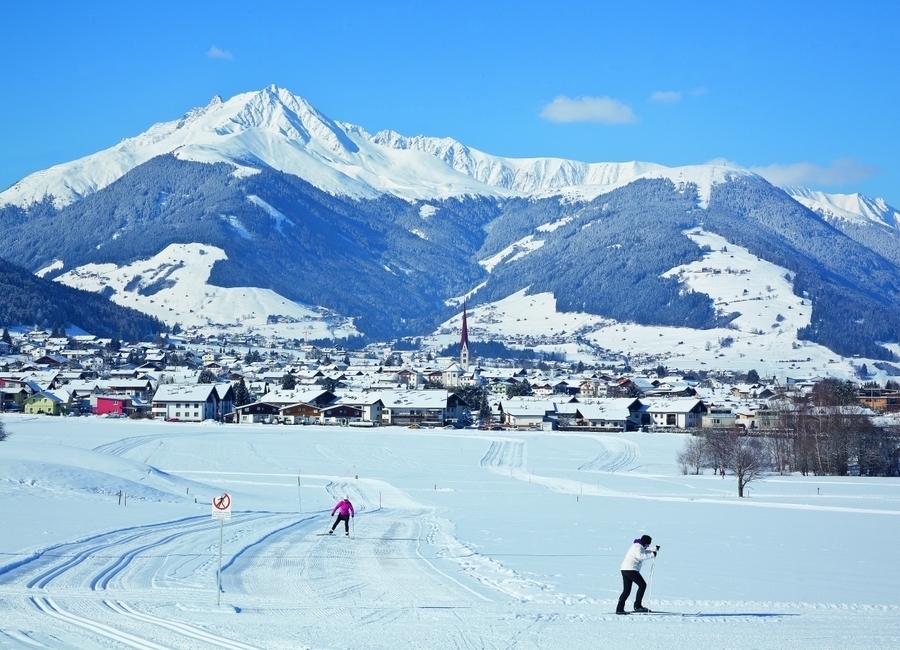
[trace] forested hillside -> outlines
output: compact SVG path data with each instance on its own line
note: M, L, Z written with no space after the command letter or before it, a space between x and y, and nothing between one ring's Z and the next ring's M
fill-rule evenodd
M72 326L77 326L89 333L102 337L110 337L129 342L145 340L167 330L165 325L156 319L135 310L117 305L98 294L82 291L40 278L4 260L0 260L0 324L6 327L21 325L63 329Z

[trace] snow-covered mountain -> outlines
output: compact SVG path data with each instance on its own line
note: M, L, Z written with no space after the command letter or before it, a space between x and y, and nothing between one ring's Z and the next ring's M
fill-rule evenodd
M30 175L0 194L0 205L26 206L52 196L58 209L109 185L135 167L159 155L173 153L180 159L207 163L224 162L235 165L235 174L254 174L260 165L298 176L330 194L357 197L372 197L384 193L412 200L442 198L465 195L520 196L563 194L585 200L642 178L669 178L678 185L696 183L701 202L707 201L711 184L722 181L729 175L751 173L728 165L715 164L672 168L645 162L586 163L556 158L515 159L489 155L448 138L406 137L389 130L371 135L361 127L332 120L286 89L270 86L263 90L239 94L226 101L216 96L207 106L193 109L177 120L156 124L143 133L104 151Z
M872 199L856 193L850 194L831 194L800 187L790 186L784 188L795 200L830 220L845 220L860 225L873 224L887 225L896 229L900 228L900 210L889 205L881 198Z
M830 195L801 188L776 189L759 176L724 162L671 168L649 162L588 163L552 158L513 159L487 154L449 138L407 137L389 130L376 133L328 117L285 89L272 86L192 110L180 119L159 124L104 151L29 176L0 194L0 221L6 230L3 258L54 280L102 292L118 302L184 325L224 321L258 326L274 314L318 329L321 336L355 334L381 339L432 334L457 313L454 298L467 295L470 306L500 304L514 296L550 295L559 314L587 314L586 319L618 324L715 332L747 330L747 316L763 303L783 318L749 327L750 336L779 336L778 351L810 340L842 355L892 359L887 347L900 339L900 215L883 201L853 195ZM709 242L685 235L699 228L770 264L798 298L812 301L803 321L772 304L772 290L759 295L758 279L748 273L737 279L747 286L732 297L731 250L701 289L690 281L691 274L671 271L709 263ZM567 315L552 325L575 337Z

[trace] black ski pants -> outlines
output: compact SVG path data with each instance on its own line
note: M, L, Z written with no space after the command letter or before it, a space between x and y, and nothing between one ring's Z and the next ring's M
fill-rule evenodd
M646 582L638 570L621 570L623 581L623 591L619 598L617 606L617 611L624 611L625 604L631 592L632 585L637 584L638 588L634 602L634 608L642 607L642 599L647 586Z
M348 515L343 515L339 514L331 529L332 533L342 520L345 526L345 532L349 534L349 521L350 517L348 513Z

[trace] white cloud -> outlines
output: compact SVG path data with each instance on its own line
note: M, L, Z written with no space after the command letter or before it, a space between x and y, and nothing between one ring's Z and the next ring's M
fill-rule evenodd
M771 164L767 166L750 167L750 170L762 176L775 185L781 186L800 185L844 185L856 183L877 173L877 167L863 163L853 158L840 158L832 161L826 168L814 163L806 162L787 164Z
M682 97L682 93L679 91L656 91L650 94L650 100L655 102L670 103L674 103L680 101Z
M226 50L223 50L214 45L207 51L207 57L212 58L228 59L229 60L233 59L232 53Z
M636 122L637 118L629 106L613 98L607 97L587 97L571 98L564 96L559 96L541 110L540 116L545 119L556 122L595 122L607 124L624 124Z

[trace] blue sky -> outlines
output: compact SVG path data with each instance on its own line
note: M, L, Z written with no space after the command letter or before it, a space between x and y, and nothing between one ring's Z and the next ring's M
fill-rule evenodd
M777 180L835 192L861 192L900 207L900 51L898 3L861 0L854 2L569 2L341 2L63 2L36 1L0 4L0 189L30 173L104 149L159 122L174 119L218 94L225 98L274 83L304 97L329 117L358 124L370 131L389 128L406 135L448 136L488 153L507 156L556 156L592 162L640 160L680 166L723 158L763 172Z

